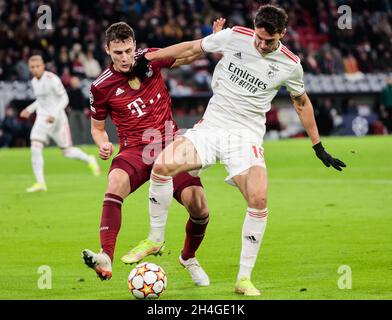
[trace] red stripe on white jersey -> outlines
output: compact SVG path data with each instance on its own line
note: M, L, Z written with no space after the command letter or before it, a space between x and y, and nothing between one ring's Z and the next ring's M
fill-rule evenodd
M246 27L238 26L236 26L232 29L237 29L245 32L249 32L253 34L254 34L254 30Z
M290 51L287 47L283 46L282 46L281 50L288 54L289 55L293 58L299 60L298 56L297 56Z
M283 45L282 44L281 51L283 51L292 56L293 57L298 59L298 57L286 47Z
M295 55L286 47L282 45L281 50L282 54L283 53L296 63L298 63L300 58Z
M248 36L253 37L254 33L254 32L246 30L247 29L243 29L238 27L234 27L233 30L235 32L243 34Z

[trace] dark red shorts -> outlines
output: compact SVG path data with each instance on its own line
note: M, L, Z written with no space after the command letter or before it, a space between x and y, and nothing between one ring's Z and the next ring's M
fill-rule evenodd
M135 147L123 148L115 157L112 162L109 173L114 169L118 168L127 172L130 178L131 192L132 193L150 179L150 175L154 161L157 155L154 155L153 152L146 153L144 146L137 146ZM189 186L199 186L203 187L199 177L194 177L185 172L179 174L173 178L174 191L173 196L178 202L182 204L181 198L181 194L184 189Z

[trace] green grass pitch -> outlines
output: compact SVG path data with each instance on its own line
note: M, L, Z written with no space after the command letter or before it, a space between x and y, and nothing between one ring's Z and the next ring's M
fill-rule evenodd
M241 231L246 205L238 190L224 183L225 171L221 164L209 169L201 175L209 202L211 218L205 239L197 255L211 279L211 286L204 288L195 287L186 271L180 266L177 259L183 243L187 215L183 208L174 201L168 217L166 251L162 257L149 257L145 260L161 265L167 273L168 287L160 299L392 299L392 136L389 137L339 138L322 139L329 152L347 163L348 168L342 172L327 168L316 158L308 140L267 141L264 146L269 176L269 221L252 279L257 287L262 290L262 296L255 298L247 298L236 295L233 290L238 267L241 242ZM91 175L84 163L63 158L57 148L48 148L44 150L46 176L49 192L36 194L27 194L23 191L34 182L30 164L30 149L0 150L0 254L1 260L0 299L133 299L127 288L127 276L132 268L121 263L120 256L148 234L148 183L127 199L123 207L123 221L117 244L113 277L110 281L102 282L81 262L80 251L85 248L98 249L101 206L106 186L106 173L110 162L102 162L103 174L98 178ZM52 289L40 290L37 285L40 275L37 270L43 264L52 269ZM339 277L346 275L337 272L342 264L351 267L352 289L338 289ZM96 147L81 147L91 153L96 153Z

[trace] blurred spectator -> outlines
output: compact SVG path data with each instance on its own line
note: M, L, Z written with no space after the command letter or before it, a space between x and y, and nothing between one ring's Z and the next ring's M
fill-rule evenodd
M29 52L29 48L25 46L22 51L21 55L17 54L17 57L20 59L16 62L15 67L15 71L17 75L18 79L22 80L23 81L28 81L30 78L30 73L28 65Z
M347 115L349 114L356 115L358 114L358 110L356 105L353 99L351 98L345 99L342 104L342 110L343 114Z
M21 129L21 125L16 114L14 109L11 107L7 107L5 111L5 116L0 125L0 147L10 147L15 145L19 136Z
M321 68L320 68L316 50L315 50L312 48L310 48L306 55L305 61L303 62L304 66L304 71L307 72L315 74L320 74L321 72Z
M62 74L60 78L62 82L65 87L68 87L70 83L72 76L69 67L65 67L63 70Z
M195 73L193 74L195 83L196 83L196 87L198 91L207 91L211 89L211 84L212 76L210 72L209 71L209 60L205 58L201 58L193 62L192 65L193 69Z
M181 41L183 35L183 31L173 18L170 18L163 27L163 34L165 38L168 43L173 44Z
M266 117L266 128L267 132L273 130L277 131L281 131L282 127L279 118L278 108L273 105L272 104L270 111L267 112Z
M382 122L383 122L387 129L389 133L392 133L392 78L391 76L388 80L387 78L387 83L381 93L381 102L380 113Z
M356 81L362 79L364 76L362 72L360 71L357 60L352 53L350 53L345 57L343 59L345 75L346 79L350 81Z
M70 125L72 126L71 131L75 133L74 139L79 139L80 137L81 141L74 141L75 144L86 143L88 142L86 140L90 133L90 130L88 124L89 118L88 120L90 110L87 101L82 92L80 86L80 81L78 77L74 76L70 78L69 87L67 90L67 92L69 99L69 105L70 111L69 115L70 121Z
M280 131L283 129L281 123L279 119L279 112L278 108L273 105L272 105L270 110L266 114L266 138L273 139L278 139L280 136Z
M344 66L345 70L344 68L345 73L350 74L354 74L359 72L359 69L357 61L355 57L350 53L343 59Z
M326 136L330 135L334 127L332 112L332 105L333 103L331 99L327 98L326 97L321 104L315 106L315 117L318 129L321 136Z
M79 77L85 77L85 70L84 66L82 62L83 57L81 57L80 53L77 53L71 63L72 67L72 74Z
M97 60L94 58L93 53L92 51L88 51L84 60L82 61L85 72L86 77L89 78L93 79L97 78L100 74L102 70Z
M66 68L68 69L68 72L71 68L71 63L69 59L68 53L68 49L64 46L62 46L60 50L60 53L56 62L57 71L60 77L63 75L65 67Z

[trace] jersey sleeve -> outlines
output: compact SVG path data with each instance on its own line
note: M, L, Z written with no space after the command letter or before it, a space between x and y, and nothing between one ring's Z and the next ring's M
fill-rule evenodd
M233 32L231 28L226 28L226 29L210 35L202 39L201 44L202 49L206 52L212 53L217 52L222 52L230 41Z
M291 96L293 96L293 97L302 95L305 91L304 80L303 78L304 74L302 66L299 62L298 64L291 74L289 78L285 81L284 85L287 89Z
M157 60L153 61L150 63L153 68L161 69L164 68L171 68L174 63L175 63L176 59L170 58L169 59L165 59ZM151 48L147 49L147 52L152 52L160 50L160 48Z
M101 121L106 119L108 112L108 108L104 94L101 92L92 84L90 88L90 104L91 116L93 119Z
M55 76L54 75L50 82L51 87L55 95L56 94L58 96L63 96L67 94L67 93L59 77Z

